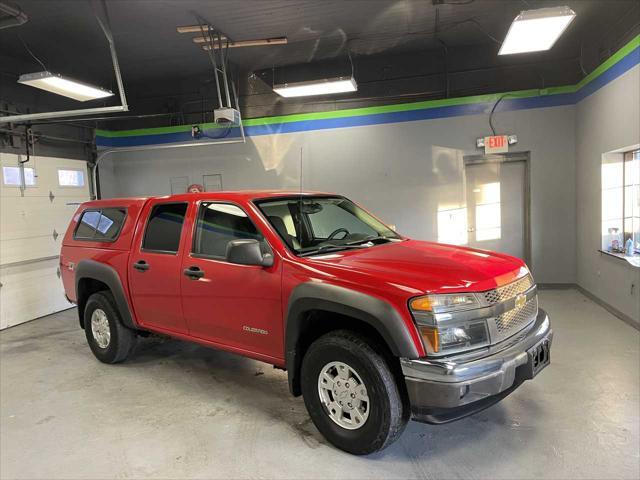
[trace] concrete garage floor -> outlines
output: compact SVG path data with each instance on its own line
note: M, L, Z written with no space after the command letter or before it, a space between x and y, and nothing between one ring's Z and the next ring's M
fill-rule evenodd
M1 412L0 475L4 478L501 478L640 478L639 439L639 333L575 291L541 291L541 304L550 314L555 332L551 367L499 404L475 416L453 424L436 427L411 422L399 442L383 452L366 457L354 457L328 446L308 418L302 400L289 397L285 374L261 363L182 342L156 339L144 341L130 362L116 366L103 365L93 358L77 325L75 310L70 310L1 332Z

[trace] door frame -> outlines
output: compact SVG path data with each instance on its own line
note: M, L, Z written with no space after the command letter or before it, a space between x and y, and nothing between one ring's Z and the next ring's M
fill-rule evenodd
M176 176L170 177L170 189L171 195L187 193L186 190L188 188L189 184L189 176L185 175L178 175L180 176ZM173 189L174 184L173 180L175 179L184 179L186 180L185 185L186 183L185 188L186 187L184 192L174 192Z
M214 193L215 191L210 192L206 190L206 177L218 176L220 179L220 187L221 187L220 191L224 191L224 187L222 173L208 173L202 175L202 185L205 192Z
M532 253L531 238L531 212L530 171L530 151L523 152L514 152L483 155L485 154L467 155L463 157L463 163L465 168L469 165L477 165L495 163L501 163L524 162L525 170L524 168L523 191L524 199L523 216L524 260L531 269L531 257ZM466 181L466 172L465 174L465 183Z

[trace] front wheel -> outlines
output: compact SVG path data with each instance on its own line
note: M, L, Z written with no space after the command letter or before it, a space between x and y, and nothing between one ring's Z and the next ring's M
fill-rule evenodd
M383 356L376 352L363 337L348 331L336 331L322 336L311 345L303 360L301 374L302 390L306 407L316 427L334 446L353 454L362 455L381 450L398 439L406 425L408 416L404 402L394 376Z

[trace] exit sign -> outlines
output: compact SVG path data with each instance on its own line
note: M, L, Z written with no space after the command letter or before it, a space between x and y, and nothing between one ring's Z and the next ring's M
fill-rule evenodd
M485 154L500 153L504 153L508 152L508 147L509 143L507 135L500 135L498 136L490 136L484 137L484 144Z

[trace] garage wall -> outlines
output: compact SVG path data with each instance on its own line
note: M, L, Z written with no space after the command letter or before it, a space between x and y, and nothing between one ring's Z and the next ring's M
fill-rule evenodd
M436 222L438 202L445 198L458 198L462 185L462 155L477 154L475 139L490 133L487 114L448 118L249 137L246 144L206 146L191 148L116 153L106 158L100 165L101 192L103 197L170 194L170 177L188 176L190 182L201 183L204 174L222 174L224 189L276 188L297 190L300 185L300 148L303 153L303 189L341 193L361 203L404 234L417 239L437 240ZM575 283L575 118L573 105L501 112L494 117L497 132L518 134L519 142L512 151L531 151L532 268L538 281L546 283Z
M576 107L576 160L577 182L577 276L579 285L599 298L617 309L640 325L640 269L633 267L624 261L597 252L601 245L601 169L602 155L607 152L640 144L640 68L636 66L609 84L578 103Z
M58 274L58 257L63 237L69 222L79 203L89 199L88 183L83 187L59 187L58 182L58 168L84 169L86 179L86 162L71 159L33 156L27 166L35 168L36 185L25 188L23 192L16 186L5 186L0 173L0 329L28 321L72 306L64 299L64 292ZM19 157L13 154L0 153L0 166L17 166Z

